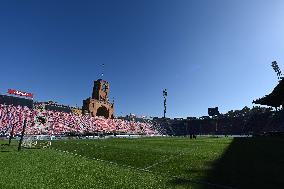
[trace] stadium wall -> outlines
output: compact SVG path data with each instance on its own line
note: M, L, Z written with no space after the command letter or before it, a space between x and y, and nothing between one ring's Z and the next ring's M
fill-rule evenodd
M33 100L24 98L17 97L4 95L0 95L0 104L12 105L17 106L26 106L31 109L33 109Z

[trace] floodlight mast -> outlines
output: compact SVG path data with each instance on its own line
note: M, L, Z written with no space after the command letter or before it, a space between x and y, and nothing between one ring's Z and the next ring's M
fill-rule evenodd
M165 119L166 115L166 109L167 111L166 107L167 95L167 89L165 89L163 90L164 104L164 116L163 116Z
M218 115L220 115L218 108L219 107L214 107L216 108L208 108L208 115L211 116L211 120L212 119L216 118L215 127L215 134L217 134L218 130Z

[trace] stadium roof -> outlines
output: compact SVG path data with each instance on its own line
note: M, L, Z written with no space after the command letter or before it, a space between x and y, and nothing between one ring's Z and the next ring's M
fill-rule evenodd
M257 104L270 106L275 107L279 107L279 106L284 104L284 80L283 78L270 94L263 97L259 99L253 101L254 104Z

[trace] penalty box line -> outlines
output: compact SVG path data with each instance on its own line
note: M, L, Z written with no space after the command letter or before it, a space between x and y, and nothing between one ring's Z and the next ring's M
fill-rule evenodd
M83 156L79 154L71 152L58 149L50 147L50 149L52 149L59 152L64 153L70 154L76 156L77 156L91 160L94 160L107 163L116 165L122 167L129 168L141 171L147 172L151 172L151 171L141 168L134 167L129 165L120 164L112 161L100 159L98 158L93 157L95 158L93 158L85 156Z
M169 175L164 173L161 173L159 174L163 174L169 177L176 178L174 179L179 179L183 180L196 184L206 185L220 188L227 189L234 189L233 187L217 184L212 183L204 181L200 181L196 180L188 179L182 177ZM156 173L158 172L153 172L149 170L151 168L160 164L166 163L167 162L180 156L184 155L184 153L181 153L176 156L173 156L166 159L162 161L157 162L143 169L143 170L147 170L147 171L152 173Z
M149 173L153 174L156 178L160 177L156 174L164 175L164 176L176 179L179 179L187 181L193 184L207 185L224 189L235 189L234 187L217 184L204 181L194 180L185 178L178 176L173 176L166 173L150 171L149 168L157 165L160 163L164 163L162 162L158 162L146 168L140 168L134 167L129 165L119 164L115 162L110 161L97 158L90 158L86 156L84 156L71 152L58 149L50 147L50 149L61 152L61 153L65 153L84 158L92 160L94 160L107 163L116 165L121 167L128 168L132 169ZM171 159L176 158L174 157L171 157L167 159L167 161ZM177 157L182 155L184 154L179 154Z
M168 158L166 158L166 159L155 163L149 166L148 166L145 168L144 169L148 170L149 169L160 164L166 163L167 162L180 156L184 155L184 153L181 153L176 156L172 156Z

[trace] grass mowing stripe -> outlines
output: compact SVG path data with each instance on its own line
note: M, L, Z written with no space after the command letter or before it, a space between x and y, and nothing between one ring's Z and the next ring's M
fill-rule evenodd
M1 172L0 179L0 188L78 188L157 188L166 188L166 181L161 177L143 172L123 168L116 166L109 166L101 161L96 163L88 159L76 156L70 156L70 154L64 153L47 149L48 150L23 150L21 153L13 152L1 154L0 159Z
M233 187L213 183L200 180L190 179L178 176L174 176L167 173L165 173L154 171L150 171L149 168L153 167L159 164L170 160L171 159L178 158L178 156L185 155L183 154L185 153L181 153L177 156L173 157L167 159L153 164L152 165L145 168L141 168L128 165L122 164L107 160L105 160L94 157L92 159L99 161L106 162L111 164L115 164L120 166L125 167L132 169L135 169L139 171L149 172L153 174L154 175L162 175L165 177L178 179L193 183L194 184L205 185L210 186L227 189L232 189ZM79 145L79 143L75 143L78 145ZM86 158L89 158L85 156L83 156ZM90 142L92 142L91 140ZM63 152L65 152L64 150ZM72 152L71 153L72 155Z
M181 189L188 188L193 189L224 188L233 188L228 186L232 186L236 188L280 188L284 184L283 180L284 176L283 171L284 143L283 139L266 137L254 138L199 138L193 141L183 137L171 137L167 138L148 138L131 140L127 139L116 139L95 141L91 140L79 140L57 141L52 142L52 147L65 152L48 149L28 150L24 149L17 153L17 141L12 141L12 146L0 145L0 165L1 169L0 180L0 188L8 189L13 188L98 188L174 188ZM147 172L140 169L171 157L176 157L151 167ZM7 144L7 141L0 141L0 144ZM94 158L102 159L94 162Z
M171 177L173 178L182 180L193 183L193 184L206 185L220 188L225 189L235 189L235 188L228 186L212 183L209 182L196 180L188 179L182 177L169 175L164 173L160 173L159 175L162 175L166 177ZM93 158L94 160L103 162L112 164L123 167L136 170L139 171L148 172L153 174L153 176L158 176L157 172L153 172L145 168L139 168L126 165L117 164L117 163L100 159L94 158ZM53 149L55 150L64 153L68 153L68 151L62 151L57 149ZM90 158L84 156L78 155L83 158L90 159ZM77 154L73 154L72 151L70 154L77 156Z

